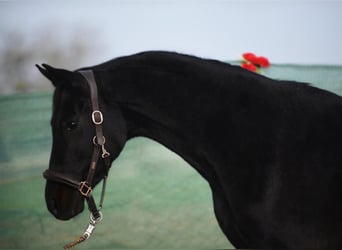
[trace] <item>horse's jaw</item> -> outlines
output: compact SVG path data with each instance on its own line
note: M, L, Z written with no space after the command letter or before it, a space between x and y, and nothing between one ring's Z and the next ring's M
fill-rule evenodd
M62 184L50 181L47 181L46 185L45 194L45 198L47 207L50 213L56 218L60 220L68 220L72 218L81 213L84 209L84 199L77 190L71 188Z

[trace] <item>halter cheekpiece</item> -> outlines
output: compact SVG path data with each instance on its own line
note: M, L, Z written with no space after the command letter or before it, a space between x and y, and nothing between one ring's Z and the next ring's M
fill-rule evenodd
M103 122L103 115L99 107L97 85L95 80L93 70L81 70L83 71L78 71L85 79L88 84L90 91L90 95L92 107L91 121L95 126L95 135L93 138L93 151L87 178L83 181L79 181L65 174L54 171L49 169L44 172L43 175L45 179L64 184L74 188L78 190L82 196L84 196L87 202L90 213L91 211L89 225L81 237L73 242L64 246L66 250L88 239L95 228L96 224L101 221L103 217L101 211L103 203L106 183L107 176L111 163L109 158L110 154L105 148L105 139L102 126ZM106 173L103 179L103 184L99 206L97 207L92 194L92 183L96 171L98 160L102 157L106 169Z

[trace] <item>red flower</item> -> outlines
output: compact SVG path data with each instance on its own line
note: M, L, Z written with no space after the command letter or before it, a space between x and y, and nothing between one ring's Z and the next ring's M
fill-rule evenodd
M257 59L256 55L253 53L248 52L246 53L245 53L242 55L245 60L250 62L254 64Z
M243 68L253 72L257 72L257 68L254 64L247 62L243 62L241 66Z
M260 56L259 58L258 56L256 63L255 63L256 65L261 67L266 68L270 66L269 60L265 57Z
M249 70L255 72L259 72L260 74L260 68L266 68L270 66L270 62L269 61L266 57L261 56L257 56L253 53L247 52L242 54L243 58L244 59L241 64L241 67Z

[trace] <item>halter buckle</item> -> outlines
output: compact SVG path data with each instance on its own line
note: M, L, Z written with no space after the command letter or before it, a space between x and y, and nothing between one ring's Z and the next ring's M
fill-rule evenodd
M102 112L98 110L94 110L92 113L92 120L94 124L99 125L103 123L103 117Z
M88 197L89 195L92 191L92 190L91 186L87 185L85 181L84 181L80 183L79 191L83 196Z

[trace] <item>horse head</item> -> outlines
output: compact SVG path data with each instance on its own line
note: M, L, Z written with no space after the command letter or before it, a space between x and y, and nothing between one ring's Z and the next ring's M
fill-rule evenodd
M51 81L55 88L53 100L53 112L51 121L53 142L49 165L48 173L54 177L62 176L62 181L56 181L56 178L48 178L45 190L45 198L48 209L57 219L66 220L71 218L82 212L84 208L84 199L87 198L78 188L64 184L71 180L70 183L80 183L88 177L94 152L94 148L99 147L99 150L104 149L104 143L96 146L98 138L94 137L97 135L96 128L94 121L94 111L92 107L91 92L86 80L80 72L54 68L48 65L44 64L41 66L37 66L40 72ZM97 82L98 86L98 105L101 112L101 129L102 129L106 147L110 153L108 156L109 167L112 162L119 154L123 148L126 140L126 124L119 107L106 101L101 94L103 90L99 80ZM104 158L100 157L95 162L96 168L90 181L87 185L94 187L102 180L108 171Z

